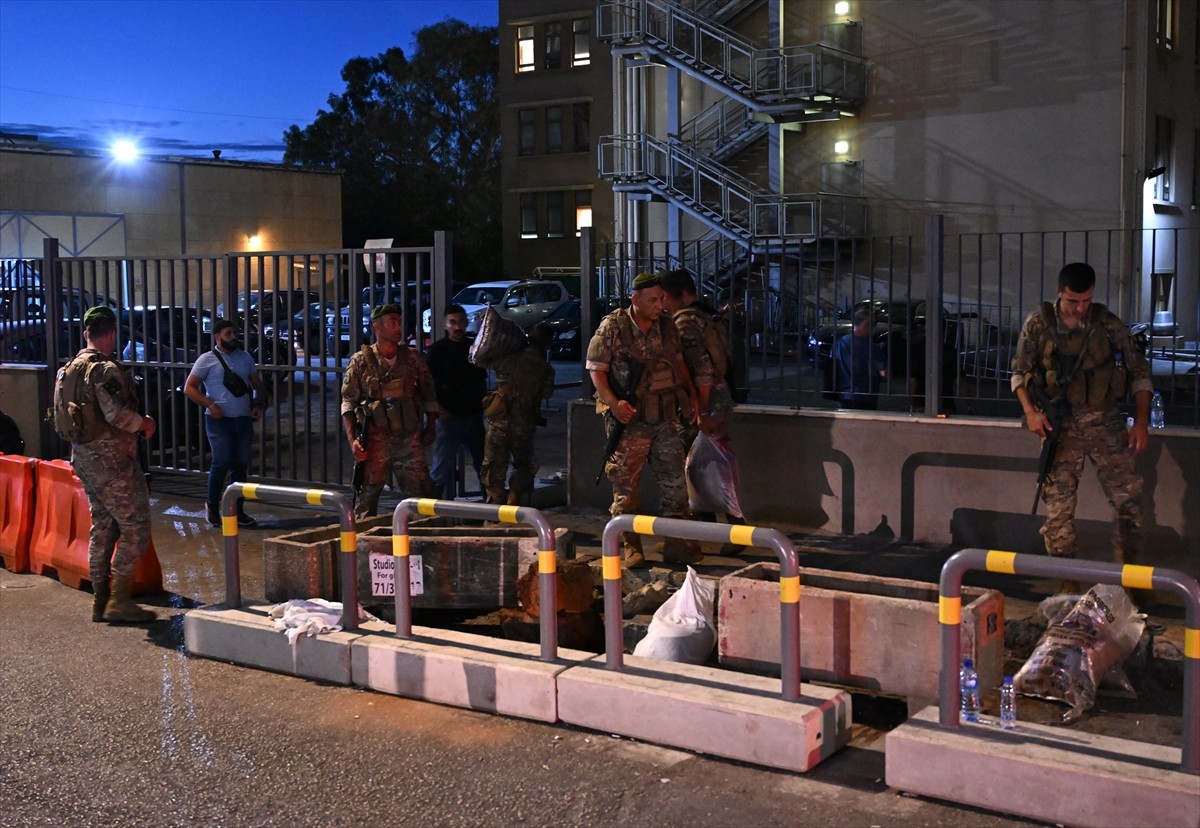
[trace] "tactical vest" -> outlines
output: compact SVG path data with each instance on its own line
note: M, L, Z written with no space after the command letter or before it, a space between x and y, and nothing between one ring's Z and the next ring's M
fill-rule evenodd
M103 417L93 393L90 374L96 367L108 363L117 364L115 358L93 351L85 351L68 362L57 374L52 408L47 412L47 420L52 423L58 436L65 441L73 443L85 443L93 441L114 430ZM127 383L125 389L125 403L131 407L137 407Z
M421 413L416 402L417 372L412 364L416 354L406 349L398 352L395 364L389 368L384 366L374 346L368 345L362 347L366 369L363 379L364 399L363 403L369 424L377 428L388 428L395 433L410 434L422 428Z
M1126 393L1127 373L1123 363L1119 366L1114 358L1116 352L1107 323L1109 316L1104 304L1093 304L1089 311L1087 332L1082 337L1059 334L1055 305L1045 301L1041 307L1041 315L1046 328L1046 335L1039 344L1040 353L1041 377L1050 398L1056 398L1064 392L1072 412L1078 414L1088 411L1105 410ZM1062 387L1065 378L1067 387Z
M617 322L618 334L626 356L641 363L643 368L640 380L634 391L636 414L633 421L642 421L651 425L680 418L690 420L693 415L690 398L676 368L676 361L680 355L676 345L664 332L665 317L660 317L654 324L658 326L665 352L659 357L642 357L635 353L634 322L628 313L620 312L614 316Z
M712 364L714 384L727 383L729 370L729 337L724 325L703 307L692 305L680 310L677 315L685 315L699 319L704 333L704 345Z

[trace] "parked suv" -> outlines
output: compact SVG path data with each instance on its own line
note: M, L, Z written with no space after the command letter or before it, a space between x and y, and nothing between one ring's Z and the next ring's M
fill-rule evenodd
M527 331L539 322L544 321L560 307L572 298L562 282L547 280L501 280L470 285L457 293L451 301L464 307L467 317L467 335L473 338L477 333L488 306L494 306L500 315L515 322ZM432 334L432 313L427 310L423 317L422 329L428 334Z

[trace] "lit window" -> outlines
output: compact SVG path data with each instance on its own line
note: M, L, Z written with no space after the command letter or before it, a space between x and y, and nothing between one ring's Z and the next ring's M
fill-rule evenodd
M1155 116L1155 135L1154 148L1155 166L1163 170L1154 180L1154 199L1160 201L1170 203L1172 196L1173 160L1173 131L1174 125L1172 120L1163 116Z
M575 192L575 217L576 237L580 236L580 230L585 227L592 227L592 221L591 190L579 190Z
M586 103L578 103L573 105L573 147L576 152L587 152L590 148L590 105Z
M519 114L519 135L518 154L523 155L528 155L536 153L536 109L520 109Z
M523 193L520 198L521 234L521 239L538 239L537 224L537 198L535 193Z
M562 238L564 234L563 192L548 192L546 198L547 238Z
M548 69L562 69L562 23L547 23L544 27L544 59L543 68Z
M528 72L535 70L534 27L531 25L519 27L517 37L517 72Z
M552 106L546 108L544 113L545 121L545 152L550 153L560 153L563 149L563 137L562 106Z
M585 18L573 20L573 38L572 65L576 67L590 65L590 19Z
M1156 42L1158 46L1168 50L1174 50L1176 43L1175 31L1178 14L1178 0L1156 0L1155 5L1156 29Z

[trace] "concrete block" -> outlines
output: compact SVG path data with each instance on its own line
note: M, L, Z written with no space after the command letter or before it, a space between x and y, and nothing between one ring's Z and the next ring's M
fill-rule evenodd
M307 529L263 540L264 593L267 600L278 603L294 599L322 598L340 602L337 556L340 552L341 529L338 523ZM391 514L364 519L357 524L358 533L391 525Z
M269 606L229 609L219 603L190 611L184 615L184 633L186 650L191 654L271 671L342 685L351 685L350 643L361 636L362 632L335 632L312 637L300 636L293 647L282 632L276 632L273 627L274 621L267 614ZM385 628L377 622L369 622L363 628L381 631Z
M364 636L351 645L351 669L355 685L381 692L448 705L548 722L558 721L556 678L572 664L591 658L594 654L560 648L558 661L551 663L538 660L540 645L499 639L467 633L414 626L412 640L396 639L393 634Z
M626 656L624 671L607 670L602 655L562 672L558 677L558 714L561 721L606 733L614 733L654 743L801 773L810 769L851 741L851 698L845 691L811 685L801 685L802 699L790 703L780 698L780 680L712 668Z
M955 729L939 726L937 707L928 707L885 736L886 784L903 791L1052 823L1117 828L1139 825L1200 827L1200 777L1180 771L1181 748L1155 745L1064 728L1019 722L1016 730L1005 731L989 723L967 724Z
M938 591L936 585L915 581L801 567L801 666L803 679L825 681L907 698L914 712L937 699L939 691L941 628L938 618ZM718 603L718 653L720 664L775 676L779 674L780 650L778 563L755 563L722 578ZM1004 598L999 591L963 587L962 653L975 660L982 689L998 686L1002 680L1004 653Z

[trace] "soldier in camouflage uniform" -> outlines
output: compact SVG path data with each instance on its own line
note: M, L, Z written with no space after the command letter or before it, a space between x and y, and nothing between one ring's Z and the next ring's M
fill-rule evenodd
M545 354L552 338L551 328L543 323L532 328L527 348L501 360L496 366L498 388L486 400L487 424L481 478L488 503L518 505L523 497L532 492L538 466L534 455L534 439L542 402L554 393L554 369L546 362ZM505 482L511 456L512 472L506 497Z
M87 495L92 523L88 542L89 570L94 592L92 621L142 623L154 620L156 615L131 601L135 569L149 547L151 532L147 484L137 457L139 435L149 439L156 432L154 419L138 414L134 386L122 365L112 356L116 350L117 330L115 314L107 307L93 307L84 314L84 336L87 344L57 376L60 386L67 371L84 370L82 409L82 427L78 441L72 443L72 466Z
M357 519L373 516L390 469L401 497L428 497L433 492L423 449L434 440L438 407L431 374L420 355L403 343L402 310L398 304L389 303L375 307L371 314L375 343L364 347L351 358L343 380L341 410L345 433L356 462L354 481L355 515Z
M697 405L695 388L681 352L679 336L673 321L663 313L663 292L658 274L640 273L633 282L630 308L614 310L602 320L588 347L585 366L596 389L597 411L604 415L606 435L612 435L619 422L625 428L611 457L607 458L605 472L613 486L612 516L638 512L639 488L644 467L649 464L661 491L661 513L666 517L686 518L690 516L684 470L685 452L681 435L682 422L693 422ZM703 557L697 544L670 538L663 545L663 558L669 562L693 563ZM639 535L627 532L624 539L625 566L632 567L645 563ZM636 387L629 389L629 374L632 363L641 364L641 377ZM633 402L619 398L615 386L627 395L632 391Z
M1135 456L1147 446L1150 398L1153 388L1144 354L1132 342L1125 324L1105 307L1092 301L1095 282L1094 268L1084 263L1071 263L1060 271L1056 303L1045 303L1025 320L1012 364L1012 387L1023 407L1027 428L1044 440L1052 428L1046 408L1064 397L1070 411L1061 425L1054 461L1040 493L1048 512L1042 531L1047 554L1072 558L1078 550L1074 522L1078 485L1086 457L1091 458L1117 521L1113 555L1117 562L1134 561L1140 549L1143 511L1140 497L1144 483L1135 470ZM1136 403L1134 425L1126 432L1126 420L1117 405L1129 389ZM1067 581L1064 591L1076 591L1079 586Z
M664 309L672 318L678 330L683 358L696 386L698 405L698 423L683 426L683 441L685 450L689 450L701 430L728 446L734 407L734 402L728 382L730 355L728 332L712 308L698 300L694 279L684 270L671 270L662 275L661 284L664 290ZM737 554L744 550L743 546L727 543L720 552L726 555ZM732 523L745 523L744 515L729 513L726 518Z

